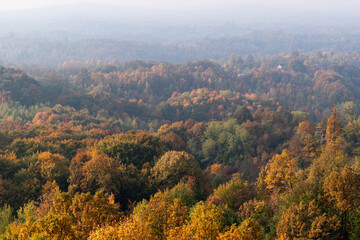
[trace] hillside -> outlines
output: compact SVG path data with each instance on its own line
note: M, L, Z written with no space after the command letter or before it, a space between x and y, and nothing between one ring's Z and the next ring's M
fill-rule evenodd
M175 64L164 62L133 61L124 63L92 61L65 61L55 69L25 65L0 67L0 218L0 233L2 239L134 239L271 239L355 239L359 238L358 223L360 218L359 189L360 124L359 119L360 56L356 53L318 51L307 53L293 51L265 57L233 55L218 62L207 60Z

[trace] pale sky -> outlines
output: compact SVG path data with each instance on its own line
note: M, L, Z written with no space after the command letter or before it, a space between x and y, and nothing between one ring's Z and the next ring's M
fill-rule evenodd
M297 8L310 10L314 9L315 10L345 10L360 11L360 1L356 0L0 0L0 10L17 10L35 8L52 5L59 5L81 3L86 2L106 4L114 5L140 7L169 8L185 7L188 8L195 7L197 8L202 6L211 7L220 7L245 4L261 4L279 7L290 8Z

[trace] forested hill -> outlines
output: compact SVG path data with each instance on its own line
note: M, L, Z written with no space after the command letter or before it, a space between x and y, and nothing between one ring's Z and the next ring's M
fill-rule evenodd
M218 62L207 60L178 64L137 61L121 64L90 61L68 61L61 64L57 69L20 65L18 70L10 66L0 68L0 239L185 239L359 239L360 205L360 122L359 118L360 56L356 53L335 53L320 51L305 53L294 51L289 53L263 57L233 55L228 59Z
M246 104L253 107L257 104L274 105L279 104L287 108L291 111L302 111L310 114L312 120L319 121L330 114L331 107L336 104L341 108L349 102L359 104L360 70L360 56L356 53L345 53L315 52L304 54L295 51L288 54L282 54L264 58L256 58L250 55L243 58L233 55L227 60L221 62L207 61L190 62L183 64L173 64L161 62L146 62L138 61L117 65L91 61L83 62L73 61L63 62L56 71L44 68L30 67L23 66L23 69L37 80L31 78L23 72L9 68L1 68L0 83L2 87L1 95L4 103L8 100L28 106L32 105L43 104L70 106L78 110L84 109L94 116L101 116L107 118L120 118L125 115L142 119L153 119L174 121L185 120L191 118L198 121L219 120L231 116L237 105Z
M42 95L42 90L39 83L35 79L31 78L25 73L19 70L16 70L12 68L5 68L0 65L0 98L4 101L9 100L16 101L22 104L27 106L34 105L41 102L45 100Z

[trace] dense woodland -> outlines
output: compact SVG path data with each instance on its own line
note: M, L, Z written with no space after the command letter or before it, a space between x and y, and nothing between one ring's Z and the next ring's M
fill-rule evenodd
M24 65L0 67L0 239L256 239L360 239L360 121L359 117L360 91L360 55L356 53L318 51L307 53L293 52L263 57L233 55L218 62L207 60L178 64L137 61L122 64L96 61L66 61L54 69Z

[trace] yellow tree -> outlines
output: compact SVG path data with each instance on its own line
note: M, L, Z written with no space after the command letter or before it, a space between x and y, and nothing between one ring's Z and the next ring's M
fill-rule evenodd
M284 240L303 239L339 239L340 222L336 216L330 217L320 211L320 210L314 201L313 201L308 204L300 203L301 204L294 203L290 206L288 210L284 212L279 221L276 230L278 239Z
M274 214L273 209L270 204L269 202L261 201L259 201L255 199L245 202L239 209L238 214L240 218L240 219L245 220L250 218L257 221L260 225L264 227L267 226Z
M123 214L118 210L119 206L107 195L105 195L99 192L94 195L86 194L77 194L73 197L67 193L62 193L56 196L53 202L53 204L48 214L34 222L29 220L22 228L19 235L19 239L32 239L39 235L50 237L53 239L87 239L91 231L103 225L112 224L120 220Z
M354 232L354 223L349 216L358 214L357 211L360 205L360 175L356 174L350 167L346 166L341 170L335 170L325 179L323 187L325 194L329 201L335 205L338 210L338 215L340 216L342 225L342 235L344 239L348 238L350 232Z
M323 183L325 177L327 176L334 170L340 169L345 166L348 161L348 157L344 151L344 147L346 144L344 137L342 135L342 131L338 111L335 104L333 109L333 113L329 118L327 122L326 135L326 143L322 150L322 152L318 158L315 158L312 164L309 169L309 178L314 184Z
M202 240L215 240L219 235L223 228L222 222L224 218L224 211L219 207L212 204L205 204L204 202L200 202L192 208L190 214L190 219L186 224L181 227L176 228L170 231L169 237L166 239L171 240L187 240L191 239Z
M143 240L151 239L150 237L144 228L144 227L138 219L131 217L129 217L125 219L125 220L118 224L114 226L110 225L102 227L91 233L88 239L89 240L132 240L145 239Z
M182 204L179 198L171 199L171 195L168 191L163 193L161 192L157 193L148 201L143 201L136 206L132 215L116 226L106 226L91 234L90 239L94 240L101 239L138 240L136 239L166 239L170 231L183 225L188 215L188 208Z
M257 222L250 218L243 221L240 226L237 227L235 224L231 226L229 230L225 232L220 234L217 239L220 240L260 240L261 236L261 229Z
M272 192L277 192L281 193L292 187L295 181L295 175L298 169L293 154L285 148L282 153L274 156L264 168L263 180L266 188Z
M172 200L169 192L163 193L159 192L152 197L149 202L145 202L141 203L134 209L134 213L133 217L138 220L145 230L150 238L148 239L165 239L168 235L170 230L183 225L188 215L188 208L182 204L181 200L177 198Z
M331 115L328 119L327 123L326 134L326 139L328 144L334 144L337 139L341 136L341 122L339 116L338 110L336 105L334 105L332 114Z
M346 166L340 171L334 171L325 179L324 186L325 195L332 201L336 204L337 208L341 211L346 212L353 210L360 206L360 175L356 174L350 167Z
M310 134L307 134L302 142L303 147L301 149L301 154L304 159L305 157L304 162L307 163L311 163L314 159L318 157L320 153L320 149L317 142L316 142Z
M66 158L59 154L53 154L49 152L44 152L38 155L38 163L40 167L41 174L43 178L49 181L51 181L55 180L59 186L63 189L64 189L67 184L67 179L70 173L69 170L68 165L68 161Z

